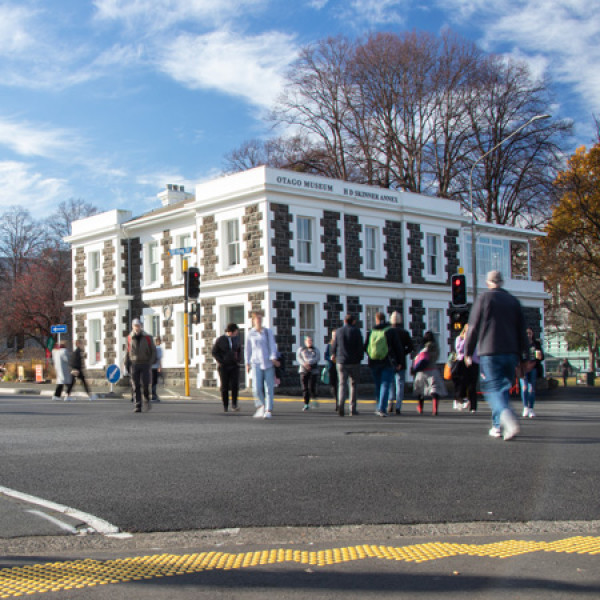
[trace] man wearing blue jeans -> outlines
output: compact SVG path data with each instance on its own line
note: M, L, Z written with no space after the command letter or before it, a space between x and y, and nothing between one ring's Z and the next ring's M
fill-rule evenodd
M465 350L465 363L469 365L476 348L480 358L480 370L481 388L492 410L492 427L489 432L490 436L509 440L518 434L519 426L516 418L509 405L509 391L515 379L518 362L527 358L528 343L524 315L520 302L502 287L504 279L499 271L493 270L487 274L488 291L478 296L471 311Z
M394 311L390 318L390 323L397 335L403 351L404 357L401 363L395 371L394 380L390 388L390 412L394 412L395 407L395 415L400 415L402 410L406 377L406 356L409 356L414 349L412 340L408 331L403 328L402 317L400 312Z

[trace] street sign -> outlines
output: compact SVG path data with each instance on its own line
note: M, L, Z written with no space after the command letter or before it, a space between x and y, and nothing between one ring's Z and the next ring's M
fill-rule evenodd
M51 333L54 334L63 334L67 333L67 325L65 324L61 324L59 325L52 325L50 329Z
M180 247L182 248L178 248L170 249L169 252L171 256L182 255L191 254L193 250L193 247Z
M119 367L114 364L108 367L106 371L106 377L108 381L112 384L114 384L118 382L121 376L121 372Z
M55 344L55 341L53 337L48 337L46 344L46 346L47 350L51 352Z
M39 364L35 366L35 369L36 383L43 383L44 380L43 375L43 365Z

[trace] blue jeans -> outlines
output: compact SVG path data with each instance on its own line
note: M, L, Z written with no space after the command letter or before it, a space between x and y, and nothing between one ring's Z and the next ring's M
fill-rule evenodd
M492 422L494 427L500 427L500 415L505 410L510 410L509 401L509 391L513 384L515 379L515 372L519 357L515 354L498 354L496 355L488 355L480 357L480 375L481 387L487 401L491 408L492 412Z
M535 401L535 396L537 375L536 368L533 368L530 372L525 375L525 377L520 379L520 385L522 401L525 408L533 409Z
M406 371L407 370L403 369L399 371L395 371L394 378L390 387L390 392L389 399L393 406L395 400L395 404L396 410L401 411L404 396L404 392L406 376Z
M375 384L375 397L378 411L386 413L388 405L388 400L392 383L394 379L394 369L390 366L377 366L375 367L371 367L371 370Z
M273 407L275 376L275 367L270 367L264 370L255 365L252 365L252 372L253 390L255 398L255 404L257 408L265 405L265 410L272 413Z

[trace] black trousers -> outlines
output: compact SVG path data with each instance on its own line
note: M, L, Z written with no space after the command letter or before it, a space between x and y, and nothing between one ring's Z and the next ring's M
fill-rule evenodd
M311 396L313 399L317 398L317 385L319 374L318 369L307 372L300 373L300 377L303 393L304 403L307 404L310 402Z
M76 378L80 380L85 390L85 391L88 395L90 394L88 386L84 376L83 371L79 370L79 374L77 376L73 376L71 383L67 385L67 395L71 395L70 394L76 382Z
M220 378L220 385L222 402L225 409L228 409L229 403L229 393L231 390L231 400L233 409L237 407L239 387L239 365L235 365L231 366L219 366L218 370Z
M142 401L142 392L146 402L149 402L150 398L151 364L132 364L131 369L132 384L136 407L141 407Z

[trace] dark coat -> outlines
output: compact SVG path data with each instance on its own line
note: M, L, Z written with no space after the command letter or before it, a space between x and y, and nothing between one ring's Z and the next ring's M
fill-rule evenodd
M212 355L219 367L231 367L239 365L241 362L241 346L239 336L234 336L230 337L225 334L218 338L213 345L212 350Z
M358 328L353 325L345 325L336 331L336 336L332 348L331 353L336 359L336 364L360 364L364 355L364 346L362 334Z
M395 368L399 365L405 364L405 355L397 331L387 323L384 323L374 326L373 330L379 330L386 329L385 333L388 349L388 356L384 359L373 359L368 356L368 363L369 367L374 368L382 366ZM367 352L369 342L372 332L369 332L366 339L364 348Z
M403 348L404 358L401 364L402 369L406 370L406 357L411 355L414 349L414 345L411 337L408 331L401 326L402 325L392 325L392 327L397 334L400 344Z

